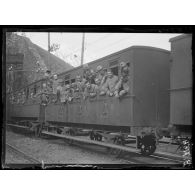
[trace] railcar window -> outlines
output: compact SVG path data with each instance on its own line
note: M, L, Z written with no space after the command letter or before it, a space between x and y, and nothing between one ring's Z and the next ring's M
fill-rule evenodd
M112 73L117 76L120 74L118 74L119 70L118 72L118 66L116 67L111 68Z
M75 83L75 79L71 79L71 83Z
M65 85L70 84L70 81L68 79L66 82L65 80Z
M127 66L130 67L130 62L127 62Z

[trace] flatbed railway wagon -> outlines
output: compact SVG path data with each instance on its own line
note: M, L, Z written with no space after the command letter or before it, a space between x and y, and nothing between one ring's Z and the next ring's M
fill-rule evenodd
M129 80L129 85L130 89L127 95L121 98L102 96L97 95L96 97L85 99L72 99L74 100L65 104L59 102L48 104L45 109L45 121L53 125L58 125L61 127L77 127L85 129L91 129L95 132L105 133L106 132L119 132L127 135L138 136L144 128L160 126L163 127L167 127L169 122L170 98L169 99L170 77L170 52L166 50L158 48L143 46L133 46L89 63L89 67L94 70L100 65L107 70L111 69L116 76L120 77L120 68L119 64L122 62L128 63L130 75ZM24 104L12 104L11 118L15 120L35 120L39 119L40 111L39 103L32 102L29 97ZM83 66L78 67L58 75L59 78L64 80L64 84L68 84L74 82L77 75L83 75ZM25 87L25 91L29 91L29 93L33 92L34 87L41 88L42 84L45 80L42 80Z
M178 135L187 136L191 137L192 129L192 34L181 35L170 39L171 47L171 54L170 77L170 124L178 133Z

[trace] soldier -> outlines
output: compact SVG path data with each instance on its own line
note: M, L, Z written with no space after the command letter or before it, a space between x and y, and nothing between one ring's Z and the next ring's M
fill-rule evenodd
M60 100L62 103L66 103L66 93L67 95L66 89L66 85L63 85L62 90L60 96Z
M52 83L51 81L52 85L52 95L51 93L52 98L52 102L56 102L57 100L57 88L59 84L59 82L58 78L56 74L54 74L52 78Z
M17 104L17 94L14 94L14 99L13 97L14 101L14 104Z
M46 70L45 75L46 80L47 79L51 77L51 71L50 70Z
M86 86L84 93L83 99L87 99L89 97L95 97L97 94L96 89L96 85L94 84L87 83Z
M102 90L102 86L99 84L101 84L101 80L97 78L95 79L95 83L94 88L96 89L94 89L97 95L98 93L99 95L101 88Z
M40 97L40 104L43 106L47 106L49 103L49 96L47 95L49 95L46 83L43 83L41 92L36 95L38 97Z
M96 78L95 72L91 69L89 68L88 64L84 64L86 65L83 65L84 70L83 71L83 78L87 81L84 83L88 83L87 82L91 84L95 84L95 76Z
M45 75L46 83L48 90L48 92L52 92L53 91L52 88L53 83L52 79L52 75L50 70L46 70Z
M57 86L56 91L57 89L57 93L56 96L57 94L56 98L57 97L55 102L59 102L61 97L60 97L63 89L63 85L64 83L63 79L58 79Z
M121 71L121 76L118 83L117 84L115 88L115 97L119 98L123 96L129 92L129 68L127 63L122 62L120 63Z
M66 101L70 101L69 102L73 100L73 92L70 86L71 85L66 85L65 97Z
M75 97L76 98L80 98L82 90L82 80L80 75L77 75L76 77L75 88L75 92L74 90L75 94L74 93Z
M21 102L21 93L19 92L17 96L17 104L20 104Z
M111 72L113 71L108 71L108 76L105 86L105 91L107 95L111 97L112 96L114 95L115 90L115 86L118 81L118 76L115 75Z
M74 91L78 89L76 89L77 87L75 82L74 82L70 84L70 88L71 88L73 94L76 92Z
M26 100L25 90L24 92L23 90L22 95L22 104L24 104Z
M98 83L99 88L98 86L100 94L100 95L104 95L106 94L106 90L105 86L107 78L107 71L106 69L102 69L104 68L100 65L98 65L96 70L97 74L96 79L97 77L98 81L97 79Z
M53 86L53 94L57 94L58 78L56 74L53 76L53 84L52 82Z
M104 73L103 68L100 64L98 67L97 65L96 71L96 75L97 73L96 78L97 78L101 81L104 76Z
M10 94L9 99L10 104L13 104L13 96L14 95Z

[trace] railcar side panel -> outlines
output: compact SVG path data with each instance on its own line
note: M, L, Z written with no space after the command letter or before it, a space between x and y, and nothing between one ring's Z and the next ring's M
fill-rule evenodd
M170 98L171 104L171 116L170 121L171 119L172 124L183 125L191 125L192 117L192 107L191 103L192 101L191 96L192 98L192 94L191 90L186 90L182 91L172 91L171 94L171 100Z
M39 114L39 110L40 106L39 104L21 105L19 105L15 104L14 106L13 104L13 111L12 109L13 113L10 115L13 117L26 117L30 118L34 117L38 118Z
M153 48L144 48L140 48L134 49L133 60L133 70L134 68L133 77L134 78L133 85L134 94L135 96L133 106L133 116L134 126L157 126L155 125L167 126L169 121L169 80L170 82L169 73L169 56L170 52L164 50Z
M190 35L183 35L170 39L171 45L171 59L172 57L170 76L171 74L171 78L170 85L171 83L170 96L171 105L170 108L170 122L171 124L180 125L192 125L192 54L191 50L192 40L192 36Z

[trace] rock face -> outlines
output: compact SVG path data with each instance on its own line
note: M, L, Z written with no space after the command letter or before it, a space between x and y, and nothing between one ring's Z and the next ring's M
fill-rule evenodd
M14 35L14 39L13 43L9 48L9 52L6 47L7 52L12 53L22 53L24 56L23 67L23 71L16 71L14 72L15 84L16 85L14 88L22 87L24 84L26 85L31 83L44 77L44 73L46 70L51 68L52 73L60 73L68 70L74 67L59 58L52 54L35 44L31 42L29 38L17 35Z

